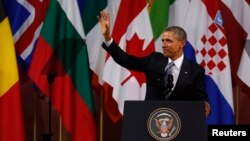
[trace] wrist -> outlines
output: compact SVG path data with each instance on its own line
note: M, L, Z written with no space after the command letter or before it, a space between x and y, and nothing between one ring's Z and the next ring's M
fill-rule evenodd
M111 36L110 34L106 34L108 35L104 35L105 41L110 41L112 37Z

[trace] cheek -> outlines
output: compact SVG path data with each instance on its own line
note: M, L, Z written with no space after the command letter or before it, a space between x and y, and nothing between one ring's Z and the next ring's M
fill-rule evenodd
M176 52L182 50L182 46L183 45L179 44L175 46L176 47L172 49Z
M171 47L170 49L172 53L173 51L173 53L178 51L180 49L177 47Z

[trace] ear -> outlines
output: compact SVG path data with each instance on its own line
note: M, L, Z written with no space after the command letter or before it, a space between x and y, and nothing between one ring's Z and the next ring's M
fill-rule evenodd
M181 43L181 46L183 49L186 43L186 41L182 40L184 41L179 42Z

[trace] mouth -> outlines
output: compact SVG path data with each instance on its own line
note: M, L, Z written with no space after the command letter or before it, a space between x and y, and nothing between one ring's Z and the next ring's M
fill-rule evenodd
M166 48L162 48L162 49L164 53L169 51L170 50Z

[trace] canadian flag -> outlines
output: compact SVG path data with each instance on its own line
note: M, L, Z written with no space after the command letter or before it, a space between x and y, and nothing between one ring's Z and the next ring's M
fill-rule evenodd
M150 23L148 15L146 1L142 0L134 2L133 0L126 0L121 2L117 15L116 20L114 25L113 36L114 40L118 43L121 48L129 54L137 56L144 56L148 54L154 50L153 35L152 35ZM113 87L113 97L118 103L120 112L123 113L124 101L127 100L144 100L145 96L145 78L144 74L126 69L122 67L116 63L114 61L111 57L108 57L106 63L104 70L104 75L103 79Z
M103 94L106 96L104 103L108 109L105 110L113 112L118 108L120 115L124 114L123 113L124 103L127 100L144 100L145 98L146 82L144 74L142 73L126 69L117 64L104 50L101 45L104 40L100 31L101 31L98 23L95 28L86 36L86 40L88 47L90 66L92 70L93 70L97 77L96 81L104 88ZM111 26L112 36L115 42L125 51L129 54L137 56L144 56L149 54L155 50L152 32L148 13L147 8L147 4L145 0L136 0L138 1L130 0L116 0L108 3L106 10L109 12L111 19ZM112 92L112 98L116 101L115 105L110 103L107 97L111 96ZM118 118L113 116L111 119L115 120Z

